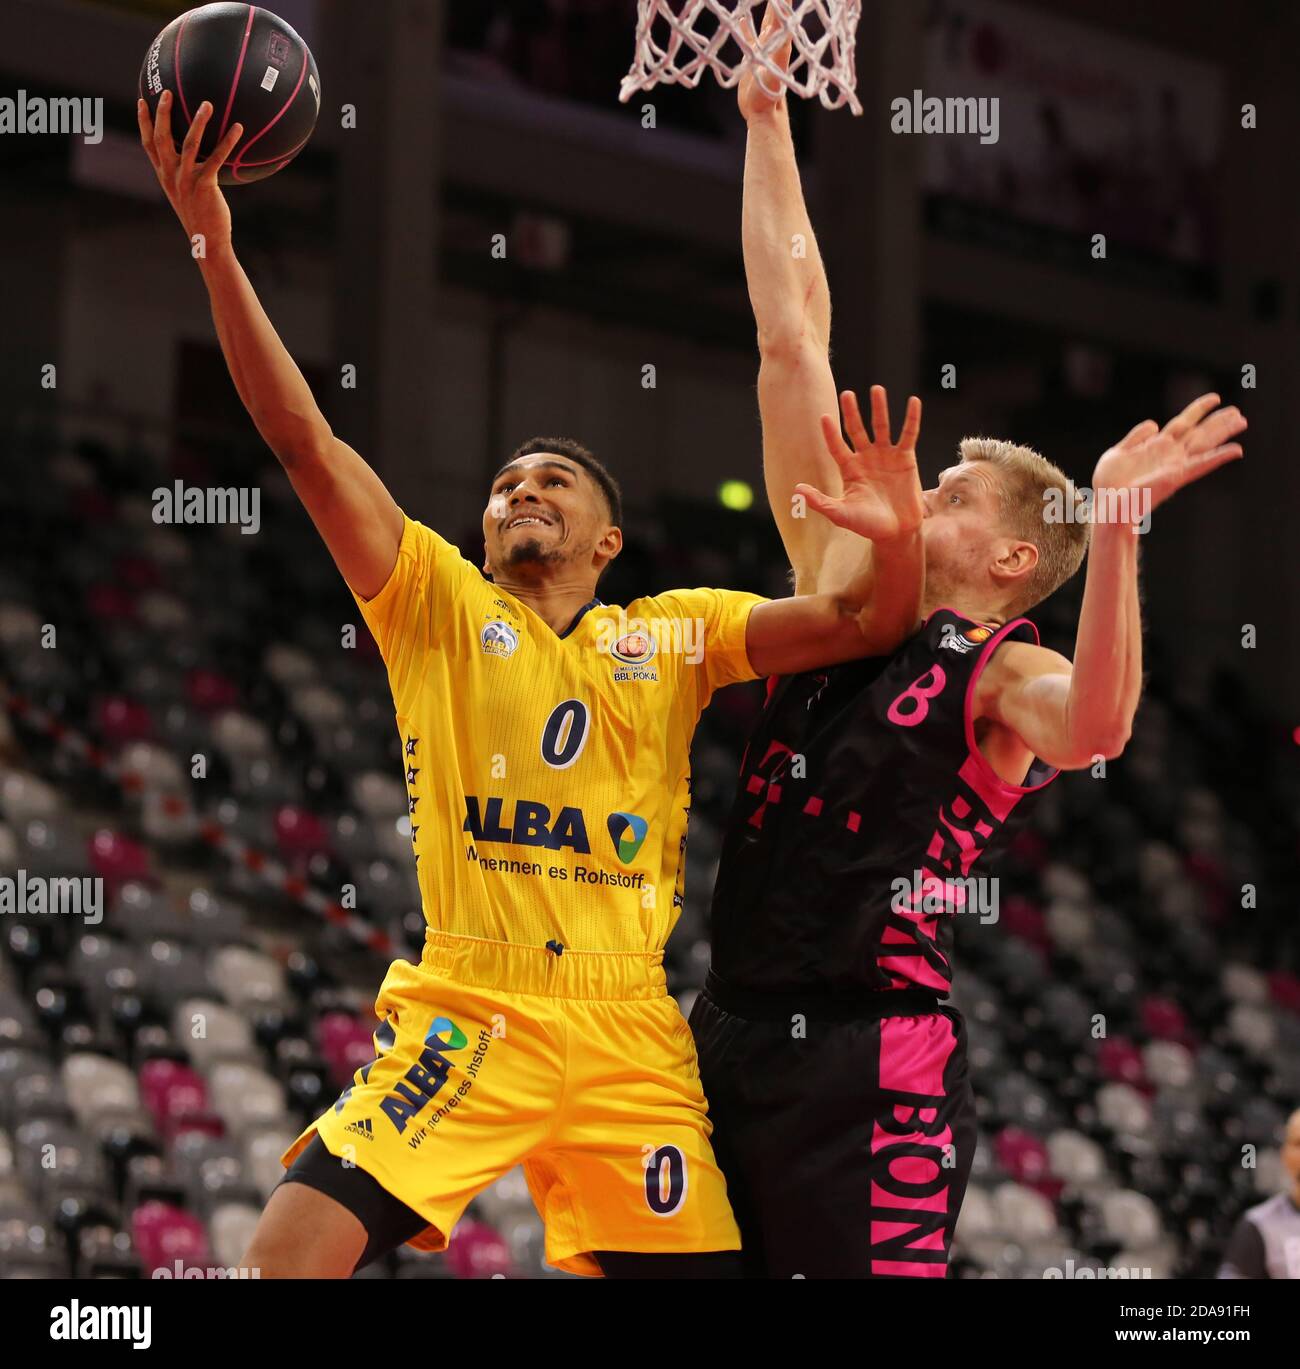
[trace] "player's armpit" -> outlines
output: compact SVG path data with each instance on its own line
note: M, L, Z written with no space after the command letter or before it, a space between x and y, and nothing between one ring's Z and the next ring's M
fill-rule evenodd
M1003 642L978 678L973 705L975 718L988 718L1010 729L1038 758L1062 770L1081 769L1091 766L1099 755L1110 759L1123 749L1108 738L1086 736L1072 716L1073 665L1065 656L1043 647L1021 642Z
M404 526L403 514L382 481L356 451L334 436L282 462L291 482L349 587L364 600L375 597L389 580L396 563Z

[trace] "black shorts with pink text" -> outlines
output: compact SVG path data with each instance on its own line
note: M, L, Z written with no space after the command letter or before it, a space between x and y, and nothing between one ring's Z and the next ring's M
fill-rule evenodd
M976 1112L967 1067L965 1026L957 1011L921 994L880 994L863 1015L825 1011L811 998L801 1012L799 994L735 1003L713 985L700 995L690 1016L713 1130L712 1143L741 1232L747 1277L792 1278L946 1278L952 1236L970 1174L976 1141Z

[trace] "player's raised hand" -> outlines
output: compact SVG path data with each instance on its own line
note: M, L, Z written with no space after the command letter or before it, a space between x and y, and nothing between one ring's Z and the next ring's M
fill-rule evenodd
M1247 428L1247 420L1235 405L1219 409L1220 396L1211 392L1196 399L1161 429L1152 419L1135 426L1123 440L1103 454L1094 472L1094 501L1100 500L1103 490L1149 491L1149 495L1110 500L1109 507L1121 513L1111 520L1138 524L1144 516L1183 487L1244 454L1240 444L1232 440Z
M142 98L136 105L142 144L167 197L190 238L202 234L206 251L231 239L231 221L229 209L217 180L218 172L242 135L242 125L236 123L230 127L210 157L202 163L196 161L198 149L213 111L212 103L204 101L196 112L179 154L175 149L171 127L172 94L164 89L158 103L156 120L151 120L147 103Z
M826 446L842 472L844 492L838 499L802 483L795 486L795 493L803 496L808 506L831 522L873 541L886 541L919 529L925 514L915 452L921 417L921 401L915 396L910 397L898 443L892 441L886 390L879 385L871 387L872 436L868 435L853 391L841 394L841 407L849 444L845 442L836 419L828 414L820 418Z
M785 87L752 58L745 61L743 73L737 87L738 106L742 115L748 121L752 116L770 112L784 101ZM741 22L741 28L750 49L760 48L769 54L769 59L781 72L787 69L793 41L788 38L779 48L773 49L780 26L776 7L770 0L766 6L761 34L756 40L751 12L747 12Z

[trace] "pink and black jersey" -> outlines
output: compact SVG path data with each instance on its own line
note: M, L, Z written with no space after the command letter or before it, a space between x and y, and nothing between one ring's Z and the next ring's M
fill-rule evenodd
M976 680L1002 641L1038 642L1037 628L1023 617L995 630L949 609L939 609L893 654L771 680L766 708L749 742L724 842L712 907L712 966L723 983L749 991L813 988L829 993L921 988L945 997L951 984L952 915L964 907L990 855L1004 845L1025 796L1045 787L1058 771L1036 759L1018 786L1000 779L977 748L971 708Z

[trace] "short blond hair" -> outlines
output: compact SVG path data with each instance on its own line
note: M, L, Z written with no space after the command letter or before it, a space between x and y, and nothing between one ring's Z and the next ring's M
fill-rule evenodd
M966 437L958 444L962 463L988 462L1000 471L999 494L1002 521L1008 533L1037 547L1039 559L1018 598L1006 607L1012 616L1022 614L1049 596L1077 572L1087 551L1091 526L1086 505L1061 469L1031 448L994 438ZM1047 490L1060 490L1060 507L1074 507L1074 518L1050 521L1046 518Z

